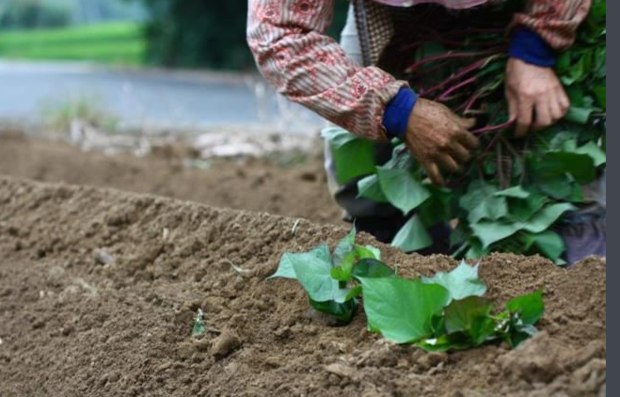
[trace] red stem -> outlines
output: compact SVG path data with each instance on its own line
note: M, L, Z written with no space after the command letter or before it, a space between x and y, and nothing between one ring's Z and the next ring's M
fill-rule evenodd
M478 69L484 65L488 60L487 58L477 61L470 65L464 68L456 74L449 78L443 82L427 90L422 91L420 95L428 95L442 88L460 78Z
M425 58L414 63L407 68L405 72L409 73L421 66L428 63L443 60L459 58L467 58L481 56L498 54L498 48L494 48L488 50L466 53L461 53L449 52L441 55L429 57Z
M473 83L477 81L477 78L478 77L474 76L450 88L443 93L437 98L435 100L439 102L447 100L450 94L451 94L455 91L463 87Z
M486 154L491 150L499 139L501 135L501 132L498 132L494 137L489 144L485 149L483 153Z
M467 113L472 108L475 103L475 102L487 91L483 90L475 94L474 94L470 100L466 105L464 111L464 113Z
M476 130L471 131L474 135L479 135L499 130L506 129L514 124L516 122L513 120L511 120L507 122L499 125L489 126L484 127Z
M416 47L428 41L438 42L448 46L463 47L467 46L474 47L482 47L501 46L506 44L506 40L487 42L481 41L473 42L475 41L470 42L454 40L443 38L439 38L435 36L431 36L417 35L416 37L420 40L412 44L402 47L402 51L406 51ZM461 37L465 36L465 34L460 34L457 36Z

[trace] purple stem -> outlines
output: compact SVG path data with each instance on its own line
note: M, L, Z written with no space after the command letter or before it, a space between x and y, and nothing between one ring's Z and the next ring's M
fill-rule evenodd
M429 89L422 92L421 95L428 95L436 91L457 80L474 71L479 69L481 67L487 62L488 58L486 58L481 60L477 61L461 70L456 74L449 78L443 82Z
M451 94L457 90L468 85L476 82L478 77L474 76L450 88L443 93L438 97L435 100L439 102L447 100L450 94Z
M488 50L473 52L468 53L450 52L440 55L425 58L414 63L407 68L405 72L409 73L421 66L428 63L443 60L459 58L466 58L498 54L498 48L494 48Z
M464 111L464 113L466 113L471 110L476 101L483 95L487 92L484 90L482 90L477 93L473 95L473 96L470 100L466 105Z
M498 132L494 137L489 144L485 149L483 153L485 154L489 153L499 139L501 135L501 132Z
M511 120L507 122L499 125L489 126L484 127L476 130L470 132L476 135L479 135L499 130L505 129L513 125L516 122L513 120Z

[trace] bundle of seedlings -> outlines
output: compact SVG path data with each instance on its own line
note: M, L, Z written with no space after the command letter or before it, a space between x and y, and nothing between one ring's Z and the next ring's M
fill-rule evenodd
M415 29L397 45L403 59L413 56L400 77L406 78L421 97L442 103L461 116L478 120L472 132L480 139L481 148L463 171L446 176L447 188L439 188L431 184L424 170L409 153L401 141L394 139L392 159L379 167L374 165L372 156L357 156L355 161L342 161L336 165L337 178L342 182L357 177L359 196L391 204L410 217L391 244L407 252L422 250L432 244L428 229L439 223L450 223L455 226L451 236L453 255L459 258L479 258L492 252L509 252L519 254L540 254L559 264L563 264L564 242L556 230L564 215L585 205L584 187L596 181L606 167L605 128L606 108L606 0L594 0L590 15L580 28L576 42L570 49L558 55L555 69L572 103L566 118L550 128L530 133L522 140L514 136L514 124L510 122L504 86L510 37L506 32L513 15L524 7L524 1L504 2L475 16L448 12L438 7L430 7L423 12L413 13L409 23ZM369 153L373 144L355 137L342 129L329 129L323 134L330 142L337 160L353 153Z

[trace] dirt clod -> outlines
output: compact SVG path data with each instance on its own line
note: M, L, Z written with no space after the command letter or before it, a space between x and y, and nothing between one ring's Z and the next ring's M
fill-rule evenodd
M448 354L444 353L431 353L423 355L419 358L417 362L420 367L424 370L428 370L439 365L440 364L448 362L449 358Z
M217 360L224 358L229 355L235 350L242 345L242 340L234 333L225 329L221 334L214 342L210 352Z
M543 331L538 333L531 339L525 342L516 349L502 356L498 360L505 375L517 381L522 380L529 382L541 382L546 383L551 381L563 371L563 363L567 362L565 353L566 349L562 346L556 343L551 343L549 334Z

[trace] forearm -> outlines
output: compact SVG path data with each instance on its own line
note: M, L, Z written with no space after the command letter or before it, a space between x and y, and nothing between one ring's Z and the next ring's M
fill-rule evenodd
M375 67L361 67L349 59L339 45L324 33L331 22L334 0L300 2L291 0L281 0L267 4L259 0L251 0L248 24L248 42L261 72L284 96L309 108L329 120L358 135L375 140L386 140L386 132L383 126L383 117L386 106L407 83L395 80L392 76ZM300 8L300 4L307 4L307 8Z
M553 0L530 0L525 12L517 14L514 19L512 26L514 32L524 29L534 33L538 36L554 51L563 51L570 47L575 41L577 29L587 16L591 6L591 0L565 0L561 1Z

